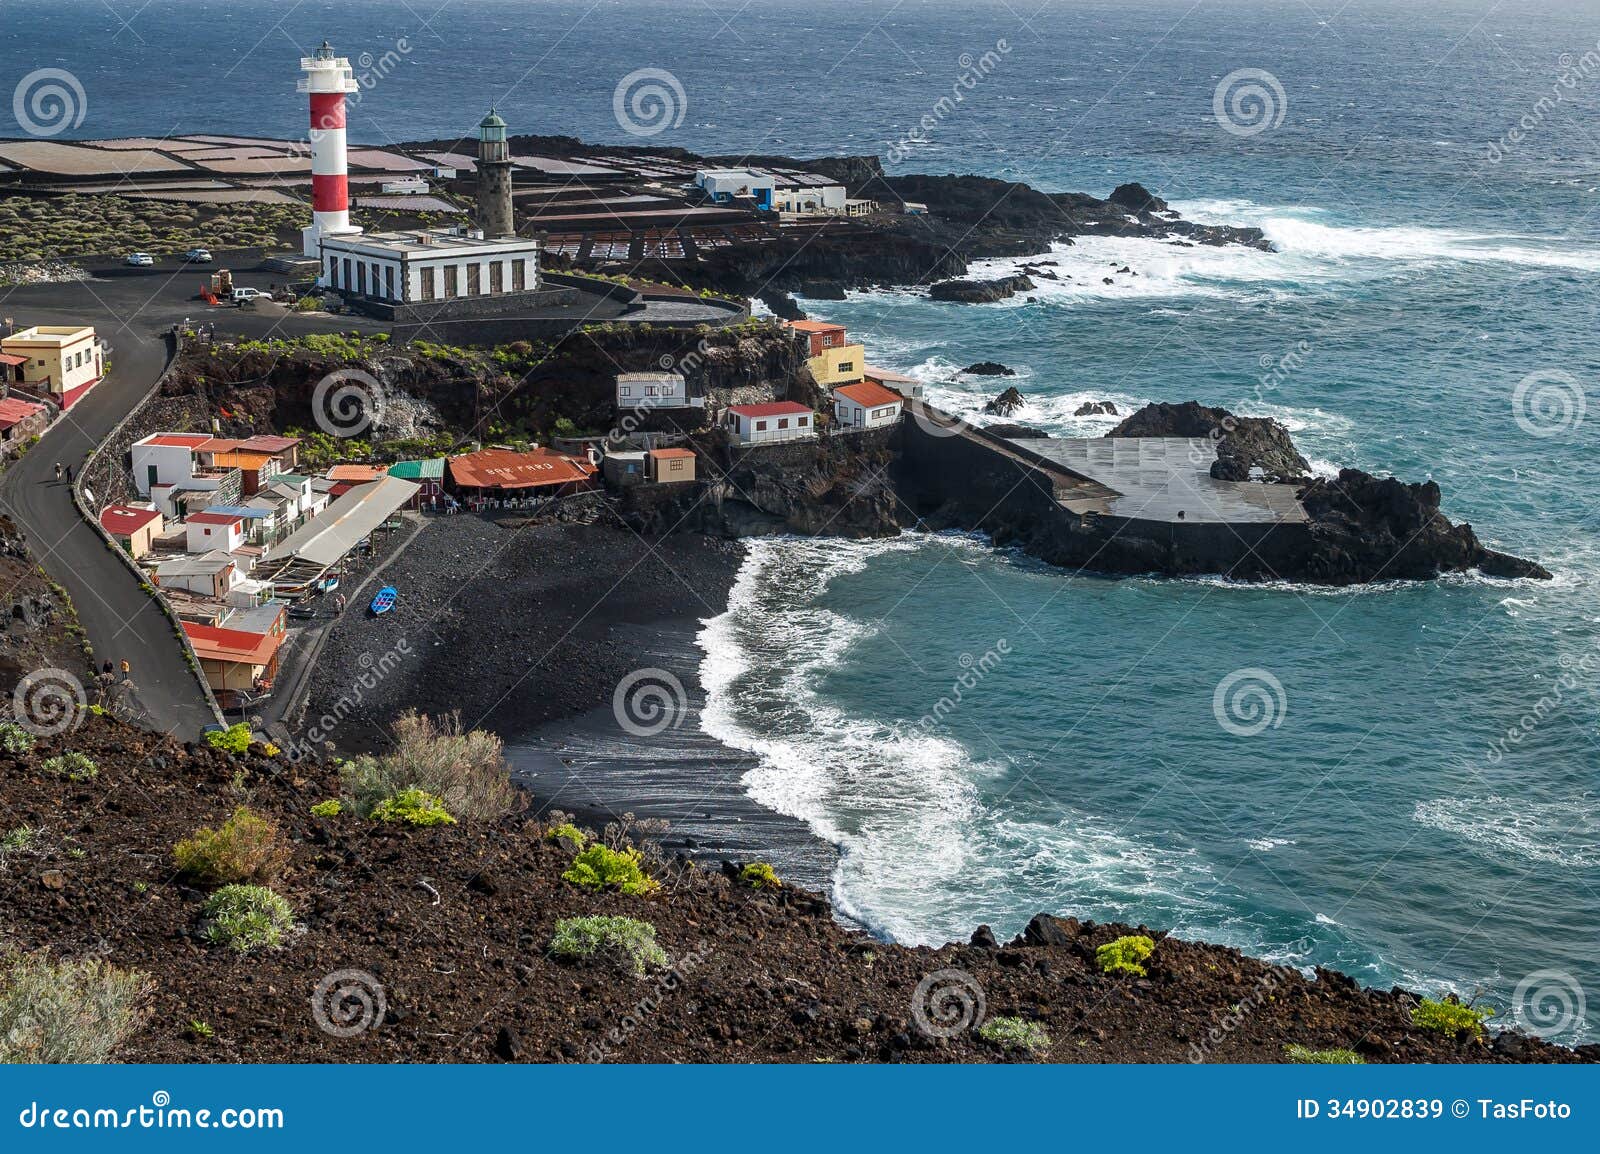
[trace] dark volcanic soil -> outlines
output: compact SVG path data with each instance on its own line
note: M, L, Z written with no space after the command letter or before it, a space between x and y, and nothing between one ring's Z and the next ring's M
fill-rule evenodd
M34 844L0 859L8 945L70 958L93 954L153 978L148 1018L119 1054L137 1061L696 1061L987 1061L1011 1058L961 1027L941 1039L918 1027L944 1007L971 1027L975 1015L934 992L961 989L988 1014L1033 1018L1050 1036L1042 1057L1060 1062L1187 1061L1281 1061L1285 1044L1356 1048L1374 1061L1570 1061L1600 1058L1600 1046L1573 1051L1508 1034L1491 1043L1428 1033L1409 1024L1408 994L1362 990L1336 973L1310 980L1219 947L1161 939L1144 978L1107 977L1093 964L1093 949L1129 929L1039 918L1024 940L998 947L902 948L850 932L831 919L827 901L794 888L757 892L713 872L656 866L663 889L648 898L590 893L560 879L570 856L523 813L490 823L417 830L309 815L309 807L338 791L331 765L192 749L91 715L81 728L19 757L0 755L0 802L10 823L44 827ZM279 824L293 852L276 888L292 903L300 927L281 948L239 957L199 936L202 894L175 881L170 848L200 824L213 825L245 802ZM645 980L554 960L545 952L557 918L591 913L619 914L651 921L679 971ZM311 1005L319 981L341 969L382 987L387 1013L366 1030L341 1039L320 1030ZM42 770L43 758L70 748L97 760L99 776L80 785ZM205 1023L214 1036L198 1038L190 1022Z
M693 622L722 613L743 554L738 544L691 533L646 540L625 529L601 525L498 525L470 515L435 518L382 574L401 594L395 611L375 619L354 601L333 630L311 675L303 731L318 727L317 741L331 739L343 750L381 747L384 730L395 714L410 706L435 715L458 709L467 725L490 729L509 739L529 732L541 724L609 704L619 681L644 663L627 628L640 625ZM322 716L344 717L323 727Z

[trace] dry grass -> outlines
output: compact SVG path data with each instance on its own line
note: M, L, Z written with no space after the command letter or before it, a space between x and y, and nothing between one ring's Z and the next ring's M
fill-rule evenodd
M142 973L122 970L96 958L52 964L46 951L12 957L0 973L0 1060L9 1063L103 1063L110 1060L115 1050L139 1025L150 983Z
M268 883L277 877L290 855L290 848L280 839L277 824L241 806L218 828L203 827L176 845L173 855L181 873L201 885L220 885L249 882Z
M511 782L500 738L484 730L463 731L458 712L438 720L408 710L391 725L393 749L382 757L358 756L340 771L343 784L358 812L365 816L385 800L413 786L441 799L447 812L464 821L490 820L511 812L517 793Z

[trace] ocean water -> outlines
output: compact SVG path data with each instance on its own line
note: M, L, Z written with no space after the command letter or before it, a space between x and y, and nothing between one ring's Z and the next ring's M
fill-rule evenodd
M597 3L441 0L6 2L5 84L38 67L69 69L86 92L80 136L170 132L299 133L296 57L325 36L353 55L405 49L351 113L352 136L372 142L465 133L492 101L517 130L729 152L892 153L894 171L972 171L1100 194L1136 178L1196 219L1262 226L1276 253L1091 239L1053 253L1065 279L998 306L934 305L910 292L861 293L811 306L867 342L873 361L923 376L936 402L973 415L1000 384L958 374L972 360L995 359L1017 368L1025 420L1062 435L1104 433L1111 421L1071 415L1083 400L1195 400L1282 419L1321 472L1345 465L1440 483L1448 512L1497 546L1542 559L1557 575L1545 584L1462 578L1349 590L1067 576L961 535L910 535L889 542L757 541L727 614L704 627L705 729L760 760L745 784L756 801L800 818L842 850L833 886L841 908L883 933L917 943L963 936L980 920L1009 935L1039 909L1167 927L1296 964L1337 966L1370 983L1459 990L1566 1041L1600 1036L1600 74L1600 12L1590 0L1311 3L896 3L874 0L735 9L682 0ZM619 82L647 67L672 73L663 131L630 136L615 110ZM1225 130L1215 111L1219 84L1242 69L1266 103Z

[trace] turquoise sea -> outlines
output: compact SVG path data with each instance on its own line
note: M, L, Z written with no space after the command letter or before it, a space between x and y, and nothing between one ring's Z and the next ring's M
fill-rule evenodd
M406 50L351 114L352 136L377 142L466 132L491 101L517 130L729 152L904 153L896 171L972 171L1100 194L1136 178L1194 218L1264 227L1276 253L1092 239L1054 253L1068 279L999 306L934 305L910 292L860 293L809 308L848 325L879 363L923 376L935 401L973 415L998 386L956 372L981 358L1011 364L1029 404L1019 418L1061 434L1100 434L1111 422L1072 416L1081 401L1196 400L1282 420L1320 470L1346 465L1440 483L1447 511L1496 546L1541 559L1557 576L1545 584L1467 578L1351 590L1066 576L966 537L913 535L889 542L769 541L755 544L728 613L704 631L707 730L761 758L746 785L760 802L800 817L843 849L833 886L842 910L907 942L941 942L984 920L1005 936L1041 909L1158 925L1302 965L1331 964L1374 984L1458 990L1567 1041L1600 1036L1600 165L1600 10L1589 0L1297 3L1258 0L930 3L867 0L756 7L670 2L156 0L150 4L8 0L0 36L6 88L31 67L72 70L89 99L78 135L299 132L303 114L291 91L299 54L325 36L350 54ZM669 71L682 89L682 121L645 140L623 132L612 106L618 82L643 67ZM934 113L986 52L998 62ZM936 121L923 142L904 143L925 114Z

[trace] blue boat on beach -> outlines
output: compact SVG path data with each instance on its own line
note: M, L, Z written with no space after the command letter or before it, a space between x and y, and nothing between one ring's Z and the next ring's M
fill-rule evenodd
M375 616L379 616L389 612L394 606L398 596L396 588L390 586L384 586L375 595L370 605L370 611Z

